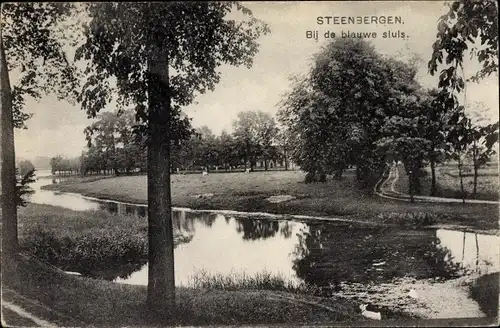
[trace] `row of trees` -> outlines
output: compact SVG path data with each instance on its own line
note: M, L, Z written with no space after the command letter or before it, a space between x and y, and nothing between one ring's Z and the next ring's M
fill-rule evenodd
M67 158L60 155L50 158L50 165L52 174L58 174L62 175L71 174L76 174L81 172L81 166L79 158Z
M262 167L266 170L270 167L280 166L287 170L289 166L287 138L280 132L275 120L270 114L259 111L247 111L238 113L237 119L233 123L234 131L231 135L224 130L218 137L206 125L196 129L189 128L183 138L171 143L171 171L204 169L208 171L214 169L230 170L241 167L253 169L260 163ZM126 111L119 113L105 112L99 115L98 120L85 130L89 143L88 148L82 155L80 159L82 174L112 172L116 174L146 171L147 165L146 151L147 151L146 139L136 125L132 111Z
M295 78L293 89L284 97L279 115L280 120L293 138L292 158L307 172L306 182L324 181L329 173L339 180L348 167L355 166L357 178L364 186L372 186L379 179L388 162L401 161L409 178L409 192L411 196L420 193L420 180L425 165L430 164L432 177L432 195L436 193L436 165L450 159L458 160L460 179L464 156L469 155L474 163L475 186L479 167L485 163L494 152L492 147L498 139L498 123L483 125L474 122L465 107L456 105L448 92L435 89L425 89L416 80L418 57L405 62L382 56L365 40L338 39L325 46L315 57L311 70L307 75Z

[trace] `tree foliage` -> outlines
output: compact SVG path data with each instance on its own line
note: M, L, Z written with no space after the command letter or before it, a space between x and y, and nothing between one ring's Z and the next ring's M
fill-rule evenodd
M7 3L2 5L2 34L9 72L16 72L18 76L17 80L13 81L12 92L14 123L16 128L26 128L25 122L34 114L24 112L25 103L27 96L39 101L44 94L53 94L60 99L71 101L75 99L78 82L76 69L64 50L64 42L73 36L60 30L61 23L65 21L74 9L73 3L49 3L27 2L25 3Z
M469 50L471 57L475 56L482 65L481 70L470 79L473 81L477 81L498 71L498 9L497 2L493 0L462 0L452 2L447 13L440 17L438 24L438 32L433 47L431 59L428 64L429 72L433 75L438 69L438 64L445 62L446 68L441 70L439 87L460 91L464 88L464 81L462 77L457 75L457 69L462 67L465 50Z
M394 116L404 109L411 115L410 105L406 104L419 85L414 81L415 71L403 63L381 57L366 41L347 39L339 39L330 43L315 55L312 67L308 75L297 79L290 93L285 96L281 104L280 119L283 125L287 126L295 137L293 155L294 159L308 174L306 181L325 181L325 174L332 174L338 179L349 166L356 166L358 180L365 185L370 185L377 179L384 164L384 153L376 142L383 137L381 131L388 117Z
M16 190L15 194L16 196L16 203L17 207L23 207L27 206L28 202L27 197L36 192L28 184L36 182L35 177L35 170L34 168L20 175L21 176L17 179Z

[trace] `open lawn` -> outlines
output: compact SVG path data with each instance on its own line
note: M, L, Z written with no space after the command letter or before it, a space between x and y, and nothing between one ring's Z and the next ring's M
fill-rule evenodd
M427 212L447 215L441 223L463 225L484 229L496 229L498 225L498 206L481 204L464 204L409 203L404 201L388 200L372 195L371 190L362 191L357 187L353 171L348 171L340 181L330 179L325 183L304 184L304 172L296 171L272 171L274 172L234 173L223 173L204 175L172 175L172 195L173 205L179 207L188 207L196 209L233 210L256 212L266 212L280 214L296 214L338 217L373 222L379 213ZM80 193L89 196L143 204L147 203L147 184L146 176L123 176L92 181L46 186L49 189ZM269 203L266 198L277 195L292 195L294 199L279 203Z
M473 177L472 166L465 166L462 174L464 187L467 199L499 200L499 185L498 166L495 162L482 167L478 172L477 185L477 192L475 196L473 194ZM460 186L460 180L456 164L441 165L436 168L437 194L434 196L449 198L462 198ZM408 179L401 165L399 168L400 179L394 186L397 191L408 193ZM427 175L421 179L422 188L421 195L429 196L431 192L431 175L430 168L426 168Z

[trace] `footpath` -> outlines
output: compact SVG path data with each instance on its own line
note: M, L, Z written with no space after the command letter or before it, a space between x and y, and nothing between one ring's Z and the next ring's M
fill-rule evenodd
M397 200L410 202L411 198L409 194L403 193L399 191L395 190L395 185L399 178L400 178L399 171L396 165L393 165L389 170L387 178L382 178L376 185L374 189L374 193L380 197L393 200ZM463 199L439 197L426 196L415 195L413 198L415 202L422 202L445 203L463 203ZM464 203L479 204L495 204L500 205L499 201L484 200L470 199L466 199Z
M50 328L57 327L81 327L85 326L83 323L58 312L34 300L28 298L11 289L2 286L1 305L1 321L2 327L46 327Z

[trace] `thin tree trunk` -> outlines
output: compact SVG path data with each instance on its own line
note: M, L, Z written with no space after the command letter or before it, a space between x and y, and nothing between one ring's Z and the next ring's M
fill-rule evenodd
M436 188L436 179L435 166L435 162L433 158L432 158L430 162L431 170L431 196L436 196L437 191Z
M479 234L475 233L476 252L476 270L478 270L479 264L479 250L478 239L478 235Z
M288 163L287 154L286 147L284 147L284 155L285 167L285 171L289 170L288 169Z
M476 147L476 141L474 138L473 143L473 167L474 171L473 182L473 197L475 197L477 192L477 187L478 169L478 161L477 154L478 156L478 151Z
M408 178L408 192L410 196L410 202L414 203L414 179L413 175L414 173L413 169L409 163L410 168L408 172L407 170Z
M460 154L459 153L458 164L459 173L460 185L462 200L462 201L465 205L465 200L466 196L465 194L463 182L462 169L462 162L460 158Z
M2 253L6 256L14 254L18 251L17 211L15 190L16 184L15 159L14 131L12 105L12 96L9 78L7 63L3 46L3 39L0 33L0 60L1 70L0 74L1 84L1 98L0 121L1 126L0 139L1 147L0 154L1 176L1 186L2 240Z
M462 264L463 266L465 251L465 243L466 237L466 233L464 230L463 235L463 241L462 256Z
M148 237L149 245L148 290L148 307L154 313L165 315L171 314L175 308L174 252L172 223L170 177L170 105L168 60L162 50L158 51L156 55L148 59L148 67L150 79L148 86L149 116L149 133L147 160L148 172L147 182L148 186Z

